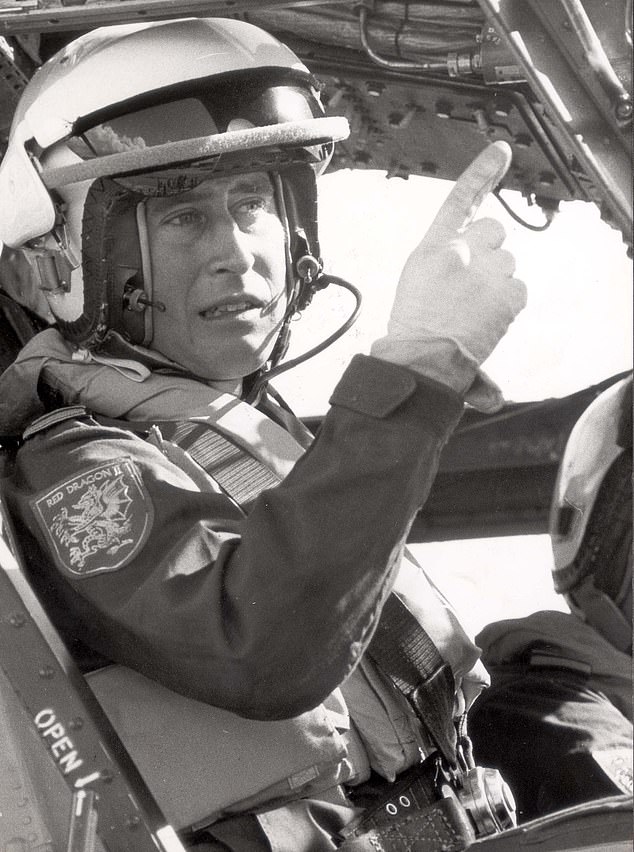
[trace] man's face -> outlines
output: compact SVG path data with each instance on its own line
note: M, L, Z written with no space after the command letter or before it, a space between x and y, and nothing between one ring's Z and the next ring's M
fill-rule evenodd
M273 186L268 175L262 172L211 179L182 194L147 200L147 221L153 280L153 299L165 304L165 312L153 311L154 331L152 348L199 376L211 380L241 379L263 365L269 356L281 326L287 303L286 290L285 233L276 209Z

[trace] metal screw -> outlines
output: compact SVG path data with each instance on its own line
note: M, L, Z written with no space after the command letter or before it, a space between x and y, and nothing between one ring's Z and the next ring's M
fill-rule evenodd
M532 138L527 134L518 133L514 138L514 142L517 147L522 148L528 148L532 143Z
M378 97L383 93L385 89L385 85L383 83L374 81L368 81L366 84L366 90L369 96Z
M478 131L486 135L491 134L493 130L489 124L487 116L485 110L479 108L474 110L473 117L478 127Z
M141 821L138 815L133 815L126 818L125 823L126 828L131 831L136 830L141 823Z
M450 102L442 100L436 103L435 109L437 117L441 118L446 119L450 118L453 110L453 106Z

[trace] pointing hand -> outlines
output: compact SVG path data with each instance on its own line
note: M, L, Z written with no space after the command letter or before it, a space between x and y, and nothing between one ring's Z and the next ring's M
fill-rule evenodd
M514 256L501 248L505 238L504 228L497 220L488 218L472 221L481 203L500 181L510 165L511 151L505 142L497 142L488 146L463 173L442 206L426 235L407 260L400 278L388 324L387 336L373 344L372 355L412 367L461 391L470 385L481 363L489 356L516 316L526 304L526 289L524 283L514 277L515 265ZM430 352L444 356L446 364L436 364L429 372ZM471 373L454 374L459 363L469 367Z

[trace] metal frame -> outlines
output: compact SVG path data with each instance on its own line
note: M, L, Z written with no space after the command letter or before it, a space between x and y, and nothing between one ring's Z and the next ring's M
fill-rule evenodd
M628 131L628 115L631 123L631 109L626 99L615 103L606 89L604 75L599 74L588 57L586 40L575 15L579 5L567 0L478 0L485 13L513 51L532 89L546 107L550 119L569 143L570 150L589 179L597 188L605 208L602 212L605 218L625 234L631 234L633 221L631 135Z
M324 4L318 0L229 0L106 0L93 4L66 3L62 0L0 0L0 35L21 34L33 32L86 30L105 25L195 16L229 16L250 11L261 11L266 8L297 7ZM350 0L333 0L346 3Z

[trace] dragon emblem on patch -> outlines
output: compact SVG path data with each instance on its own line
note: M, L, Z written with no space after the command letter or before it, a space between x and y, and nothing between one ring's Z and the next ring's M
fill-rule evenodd
M58 484L54 488L32 502L35 513L61 568L75 577L116 570L130 561L144 544L152 527L153 506L136 467L130 458L122 458L94 467Z

